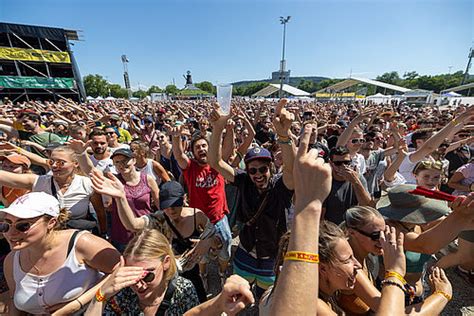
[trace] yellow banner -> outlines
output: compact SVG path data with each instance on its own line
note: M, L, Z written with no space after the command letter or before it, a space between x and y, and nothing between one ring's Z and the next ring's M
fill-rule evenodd
M332 98L349 97L356 97L356 94L353 92L347 92L345 93L316 93L316 97L319 98Z
M70 58L68 52L57 52L35 49L26 49L16 48L0 47L0 59L12 60L33 61L40 61L56 63L71 63Z

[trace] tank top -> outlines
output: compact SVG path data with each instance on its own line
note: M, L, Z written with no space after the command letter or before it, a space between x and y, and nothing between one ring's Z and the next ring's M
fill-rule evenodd
M194 229L190 236L184 238L180 232L179 232L166 214L164 216L168 224L173 231L175 236L172 240L172 247L174 251L178 256L189 250L193 248L193 243L189 239L198 239L201 233L199 231L196 225L196 208L194 208L193 220L194 222Z
M16 286L14 297L14 303L17 309L24 311L31 314L49 314L45 309L56 304L68 302L77 298L97 283L102 276L102 273L84 264L79 263L76 256L75 251L76 244L79 237L83 232L79 232L74 240L73 245L63 265L56 271L47 275L40 276L29 273L25 273L21 268L19 255L20 251L15 252L13 260L13 275Z
M132 186L125 184L125 181L121 175L116 176L124 185L124 189L128 203L133 212L136 217L140 217L152 213L151 202L151 190L148 184L146 173L141 173L139 182L136 186ZM115 201L112 203L112 222L111 237L112 241L124 244L128 243L133 238L133 233L128 231L123 225L120 219Z
M153 160L151 159L147 159L147 162L145 166L141 168L136 167L136 170L147 175L149 175L156 181L157 185L160 185L161 183L161 179L154 171L153 164Z

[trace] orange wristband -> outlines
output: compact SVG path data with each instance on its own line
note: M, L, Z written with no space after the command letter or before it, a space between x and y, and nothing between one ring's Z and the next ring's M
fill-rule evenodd
M106 300L106 298L104 294L102 293L100 288L99 288L96 293L95 296L96 301L98 302L102 302Z
M318 264L319 262L319 255L314 253L306 252L294 251L290 251L285 254L284 260L302 261L303 262L314 263Z

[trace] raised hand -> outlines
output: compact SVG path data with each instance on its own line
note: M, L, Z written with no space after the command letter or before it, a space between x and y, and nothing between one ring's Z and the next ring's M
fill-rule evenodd
M281 99L276 107L274 116L273 121L273 125L277 134L283 137L288 137L292 122L295 120L294 114L290 112L284 108L288 101L287 99Z
M325 163L323 159L318 157L319 153L315 148L308 151L310 138L313 131L316 127L312 124L307 124L301 137L299 146L293 168L293 174L296 202L299 206L297 209L302 209L308 204L315 201L323 202L329 194L331 189L332 177L331 168L329 164Z
M72 139L65 144L70 148L77 154L81 154L85 152L90 145L92 141L92 140L86 141L88 142L83 142L82 140Z
M226 126L227 122L233 115L233 110L229 111L229 114L226 115L222 110L217 103L215 105L214 103L214 108L210 114L209 119L210 123L214 128L218 128L222 129Z
M220 307L219 311L227 314L228 315L236 315L241 311L249 304L253 304L255 300L251 291L249 283L241 277L236 275L233 275L227 278L221 293L217 296L217 301Z
M113 198L121 198L125 196L124 187L120 180L113 175L114 174L108 173L105 177L99 170L95 169L89 174L91 179L93 188L97 193L107 195Z
M387 271L391 271L396 272L401 275L405 277L406 271L406 261L403 247L404 237L403 233L399 233L398 236L396 230L394 227L385 226L385 231L381 233L380 243L381 243L383 250L383 256L385 268Z
M434 292L439 291L444 293L450 296L452 296L452 286L448 278L447 278L443 269L436 267L435 267L429 277L430 282L431 284L431 288L433 288Z
M133 285L140 281L148 273L141 267L129 267L125 266L124 258L121 255L120 262L115 266L111 275L107 277L107 281L101 286L100 290L104 296L108 299L112 297L121 290L125 288Z

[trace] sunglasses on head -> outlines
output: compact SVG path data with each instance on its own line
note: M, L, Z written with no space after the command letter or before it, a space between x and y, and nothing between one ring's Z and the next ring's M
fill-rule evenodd
M352 161L348 160L349 161L332 161L334 165L338 166L342 166L343 165L347 166L351 165Z
M353 144L362 143L360 144L365 143L365 139L361 138L354 138L356 139L352 139L351 142Z
M263 167L255 168L250 168L249 167L248 172L250 175L254 175L258 172L257 171L261 174L267 173L269 169L269 167L267 166L261 166Z
M379 231L374 232L370 233L368 233L364 231L358 229L354 227L349 227L349 228L353 229L363 235L370 238L371 240L375 241L379 240L381 236L381 232Z
M31 227L37 222L17 222L14 224L9 223L5 222L0 222L0 233L6 233L10 230L12 226L18 231L23 233L26 232L31 229Z

